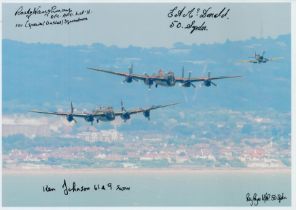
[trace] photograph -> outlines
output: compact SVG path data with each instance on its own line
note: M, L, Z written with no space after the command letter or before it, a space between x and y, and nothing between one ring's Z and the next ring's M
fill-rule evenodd
M292 207L292 123L292 88L291 1L207 1L140 1L36 1L26 2L5 0L2 4L2 153L2 207L215 207Z

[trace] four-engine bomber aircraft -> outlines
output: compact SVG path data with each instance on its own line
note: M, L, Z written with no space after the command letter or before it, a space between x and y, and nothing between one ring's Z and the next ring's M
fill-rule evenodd
M203 82L204 86L208 87L212 85L217 86L212 80L217 80L221 79L234 78L241 77L239 76L229 76L211 77L209 72L207 77L192 77L191 79L191 73L189 73L189 75L186 79L184 76L184 69L183 67L182 73L182 77L175 77L174 72L170 71L166 73L165 73L161 70L159 70L158 74L149 75L145 73L146 74L134 74L133 71L133 65L130 66L128 74L127 72L117 72L99 68L87 68L95 71L102 72L117 75L125 77L124 81L122 82L130 83L134 80L135 81L141 80L147 85L148 85L150 89L151 87L155 82L155 87L159 87L157 85L170 87L175 85L177 83L181 84L181 86L186 87L197 87L192 83L197 82Z
M256 51L253 57L252 55L250 58L255 58L251 60L242 60L239 62L245 62L258 64L265 63L269 61L273 61L278 60L283 58L281 57L276 57L270 58L264 57L265 53L265 51L263 51L261 55L256 53Z
M125 122L129 119L131 115L139 113L143 113L144 117L146 117L149 121L150 119L150 111L153 110L166 107L171 106L178 104L179 103L175 103L163 105L152 106L148 108L139 108L128 110L125 109L121 100L121 111L114 111L112 107L100 107L91 112L87 113L88 112L76 113L74 112L74 108L71 101L71 108L70 112L50 112L34 110L30 111L31 112L45 114L62 116L66 117L67 121L70 122L74 121L75 123L78 122L74 119L77 118L84 118L86 122L90 122L92 126L95 119L98 124L100 120L101 121L113 121L118 116L120 116L124 121Z

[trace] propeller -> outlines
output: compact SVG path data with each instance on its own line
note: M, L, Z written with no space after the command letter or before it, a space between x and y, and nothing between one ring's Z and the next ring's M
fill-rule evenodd
M73 117L74 108L71 100L70 107L70 112L66 117L67 121L69 122L74 121L74 123L77 123L76 119Z
M144 81L145 84L149 86L149 89L151 89L151 87L153 84L154 83L152 79L148 77L150 76L145 72L144 75L146 77Z
M126 109L124 107L122 99L121 101L121 111L126 111Z
M217 84L213 82L212 82L211 78L211 74L212 73L208 72L208 78L210 82L210 84L215 85L213 86L217 86Z
M74 106L73 108L72 100L70 105L71 107L70 113L73 114L74 110Z
M188 77L187 81L184 82L183 86L186 87L191 87L191 86L195 88L196 88L195 84L194 84L190 81L191 79L191 72L192 74L191 70L188 74Z
M129 74L133 74L133 64L131 64L131 66L127 69L129 70Z
M139 80L131 76L133 73L133 64L130 64L132 65L128 68L129 72L127 77L126 75L126 77L123 81L123 83L128 82L126 83L131 83L134 79L134 81L138 81Z
M249 56L247 57L249 58L256 58L257 56L256 50L254 54L255 55Z
M217 86L217 84L213 82L212 83L211 74L209 71L208 74L207 79L205 79L203 84L207 87L211 86L212 85Z
M217 86L217 84L211 81L210 81L212 85Z
M188 76L188 80L192 79L191 78L191 73L193 72L190 71ZM188 82L191 84L189 85L193 87L196 88L195 84L192 83L192 82Z
M127 111L124 106L123 103L122 99L121 101L121 110L122 112L121 117L124 121L125 123L129 118L130 120L130 113L128 112Z

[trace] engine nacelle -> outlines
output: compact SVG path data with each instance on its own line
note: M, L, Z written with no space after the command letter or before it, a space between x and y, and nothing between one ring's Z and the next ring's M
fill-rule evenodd
M148 118L149 120L150 118L150 110L145 111L143 113L144 117Z
M70 122L74 120L74 119L73 115L67 115L66 118L68 122Z
M149 78L148 78L144 80L144 83L149 86L152 86L153 84L153 80Z
M167 83L170 87L171 86L175 85L176 81L174 75L169 75L167 78Z
M94 116L92 115L88 115L84 118L85 120L85 121L89 122L93 122L94 120Z
M206 80L205 79L204 84L206 87L210 87L211 85L211 81L210 80Z
M125 121L129 119L130 119L130 113L126 112L122 114L121 117L124 121Z
M128 83L131 83L133 80L133 78L129 76L127 76L124 81Z

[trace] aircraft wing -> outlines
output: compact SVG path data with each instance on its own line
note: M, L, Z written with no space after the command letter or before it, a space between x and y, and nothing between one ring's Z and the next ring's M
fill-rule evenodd
M70 114L72 113L56 112L48 112L35 110L31 110L33 111L29 111L31 112L43 114L55 115L60 116L66 116L71 114L74 117L79 117L83 118L87 116L92 115L94 117L96 117L104 115L103 113L94 113L96 114L88 113L74 113Z
M221 76L219 77L211 77L206 79L209 80L214 80L223 79L234 78L238 78L242 76Z
M258 63L258 61L256 60L240 60L241 63Z
M169 104L163 105L152 106L146 109L145 110L145 111L157 109L166 107L171 106L173 106L178 104L180 103L173 103Z
M202 77L198 78L189 78L191 79L187 78L175 78L176 82L184 83L185 82L197 82L204 81L208 78L206 77Z
M66 116L70 113L56 112L49 112L34 110L29 111L31 112L44 114L55 115L62 116Z
M144 80L149 78L151 79L158 80L159 78L155 76L144 75L138 74L131 74L123 72L117 72L104 69L98 68L87 68L94 71L102 72L115 75L126 77L132 77L132 78L140 80Z
M218 77L203 77L189 78L191 79L187 78L176 78L176 82L184 83L185 82L200 82L208 80L215 80L222 79L233 78L242 77L240 76L222 76Z
M130 110L128 110L124 112L123 111L115 112L116 117L117 116L121 115L126 112L130 114L135 114L144 112L153 110L166 107L171 106L178 104L179 103L171 103L173 104L162 105L152 106L148 108L138 108Z
M283 57L271 57L273 58L268 58L269 61L274 61L283 59Z

